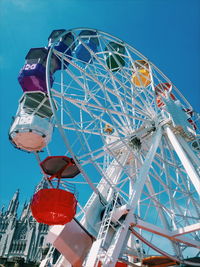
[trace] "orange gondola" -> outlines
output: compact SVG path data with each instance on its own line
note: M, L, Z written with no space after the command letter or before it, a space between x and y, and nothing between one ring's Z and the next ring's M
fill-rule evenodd
M146 87L151 83L151 79L149 69L149 63L144 60L137 60L134 62L135 68L132 77L132 81L135 86L140 87Z

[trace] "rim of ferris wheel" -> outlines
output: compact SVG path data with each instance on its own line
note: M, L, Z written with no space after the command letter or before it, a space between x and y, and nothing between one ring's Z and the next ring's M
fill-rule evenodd
M151 82L151 77L149 67L149 63L147 61L143 60L135 60L133 66L134 68L132 76L132 81L134 85L141 88L142 87L147 87Z
M66 156L49 156L43 160L40 164L41 167L44 173L51 176L51 177L47 178L50 180L54 178L55 177L59 179L62 178L73 178L79 174L80 172L73 159Z
M50 225L63 225L71 221L74 217L76 213L77 201L74 194L68 191L66 191L62 189L56 188L49 188L45 189L41 189L33 195L33 198L31 202L31 209L33 217L40 223L42 223Z
M37 115L43 118L51 118L53 114L49 100L49 99L46 93L39 91L28 91L23 94L19 101L20 109L21 109L27 114L32 114ZM57 110L56 104L55 107Z
M124 57L123 57L125 53L125 48L123 44L121 44L111 41L106 45L105 50L106 52L109 51L106 54L106 62L107 66L112 72L116 72L125 66L126 63Z
M171 99L175 101L176 99L176 98L172 92L171 94L172 88L172 84L168 83L161 83L159 84L155 87L156 101L158 107L160 108L164 106L166 104L162 101L162 97L167 97L168 92L170 92L169 95L171 98Z
M147 257L143 259L142 263L148 266L159 267L161 267L176 265L178 264L178 262L174 260L172 260L169 258L165 256L149 256L151 257Z
M80 32L78 36L79 36L79 42L75 49L76 58L85 63L91 62L89 61L92 60L93 56L90 52L89 49L96 53L98 50L99 43L98 42L98 38L93 36L96 36L96 32L92 31L84 30Z
M109 202L116 189L126 203L130 197L136 206L135 213L147 223L159 226L168 233L178 228L183 230L180 235L187 232L190 246L196 247L194 240L197 228L194 223L198 221L198 216L195 186L188 172L187 163L196 164L191 156L187 156L187 151L182 150L177 154L177 143L180 143L178 139L174 141L170 135L163 130L164 126L173 128L172 119L177 119L175 112L171 115L174 105L172 98L165 111L157 108L154 84L165 83L171 83L169 79L150 62L151 83L148 89L135 87L131 81L132 73L135 59L148 60L136 50L119 39L101 31L97 31L100 45L98 53L94 53L88 49L94 58L92 66L88 64L82 65L73 54L71 60L66 59L65 53L58 53L61 59L70 63L70 70L61 69L53 88L51 88L49 67L51 62L53 45L49 52L47 63L47 80L50 102L54 100L61 104L57 112L52 107L57 125L68 152L72 157L77 156L76 162L91 188L98 194L98 192ZM178 238L164 237L155 238L155 233L148 227L147 234L142 230L141 235L147 239L144 245L157 251L160 255L165 255L162 249L158 250L160 246L160 238L169 244L169 249L165 246L169 256L180 260L187 249L182 243L186 244L183 236ZM123 43L126 50L126 67L119 72L109 72L106 60L107 52L104 47L111 41L118 43ZM92 196L86 205L85 221L82 222L87 229L91 223L96 229L92 233L97 237L101 221L94 221L100 212L98 196ZM114 256L114 262L120 253L117 245L125 239L125 231L120 231L120 241L117 232L106 254ZM113 153L112 147L104 141L109 136L103 133L104 124L110 124L116 133L113 147L119 148L120 153ZM136 135L134 145L138 138L142 144L140 149L132 149L129 144L130 138ZM173 84L176 93L176 98L182 100L186 108L192 107ZM79 40L80 28L71 30L75 37L75 42ZM95 171L95 180L90 180L86 172L90 167L90 172ZM141 180L144 172L144 186L138 183L138 176ZM135 198L133 193L137 191L139 186L141 194L137 193ZM158 147L153 146L154 137ZM147 253L152 255L152 251L148 252L145 246ZM150 157L153 148L154 155ZM188 227L193 230L188 233ZM98 187L94 186L99 182ZM188 141L184 139L183 143Z

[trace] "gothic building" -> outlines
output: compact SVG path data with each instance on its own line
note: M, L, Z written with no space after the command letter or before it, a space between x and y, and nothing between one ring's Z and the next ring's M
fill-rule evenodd
M17 190L14 195L10 202L8 209L5 212L2 208L0 215L0 259L8 259L15 258L22 259L26 263L39 263L42 258L43 249L49 245L45 243L45 237L48 231L48 225L37 223L32 216L30 209L30 203L25 203L22 210L22 211L19 217L17 213L19 202L19 190Z

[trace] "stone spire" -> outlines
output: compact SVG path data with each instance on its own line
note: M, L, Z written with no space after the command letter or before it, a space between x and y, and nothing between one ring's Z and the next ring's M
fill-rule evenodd
M3 205L0 212L0 215L3 215L4 214L4 210L5 206Z
M25 203L24 203L20 218L20 220L22 220L28 217L29 207L29 202L28 204L25 200Z
M23 259L28 263L35 262L39 263L42 258L41 251L41 247L47 245L45 238L48 232L48 226L46 225L40 224L33 219L30 208L30 202L25 202L22 209L21 216L17 216L19 201L19 189L14 194L12 198L6 211L2 211L3 215L0 218L0 234L1 238L0 245L0 257L6 258L8 262L11 258L16 257ZM45 187L45 183L43 183L41 187Z
M13 197L10 202L7 213L8 213L8 215L10 214L15 215L17 211L19 203L19 189L14 193Z
M48 188L48 183L46 179L42 178L42 179L39 184L35 187L35 192L33 193L35 193L41 189L45 189Z

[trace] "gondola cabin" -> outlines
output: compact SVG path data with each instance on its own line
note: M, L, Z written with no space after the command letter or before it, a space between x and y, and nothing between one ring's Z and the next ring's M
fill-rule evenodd
M119 70L125 66L125 60L124 56L125 52L125 47L121 44L113 42L109 42L106 47L105 50L107 52L106 61L107 67L113 72L115 72Z
M34 91L32 92L25 92L20 100L20 106L23 111L28 114L34 114L39 116L43 118L48 118L50 119L53 115L53 113L48 96L44 93L42 92L38 92ZM56 107L54 103L55 108L56 110Z
M51 120L53 113L51 109L48 97L44 93L40 92L25 92L19 102L18 110L10 129L9 133L9 137L12 143L18 148L29 152L40 151L50 142L52 134L53 129L53 125Z
M132 81L135 86L140 88L145 87L146 87L151 83L151 79L150 75L149 66L148 62L147 62L144 60L136 60L134 63L133 70Z
M34 195L31 204L31 209L33 217L35 218L37 222L46 224L51 225L63 225L71 221L74 217L76 213L77 200L74 194L68 191L62 190L64 189L52 188L44 188L46 189L41 189L37 192Z
M48 47L51 47L53 43L54 44L53 47L56 51L66 54L64 55L70 59L71 59L72 51L73 51L75 47L74 38L73 34L70 32L69 32L65 34L63 33L67 31L63 29L59 29L61 30L53 30L48 39ZM61 69L61 66L62 64L59 57L54 53L52 57L53 66L54 65L58 66L56 67L56 71L57 70ZM63 68L67 68L68 64L70 64L66 61L63 61Z
M46 63L48 52L47 48L42 47L40 48L31 48L26 56L25 60L25 64L21 70L18 77L18 80L24 92L31 91L38 91L47 92L46 79ZM52 65L51 69L51 73L52 75L54 73L57 68L57 66ZM50 81L51 87L53 83L53 79L51 74L50 76Z
M82 62L87 63L91 60L93 56L92 53L96 53L98 50L99 43L98 38L96 34L96 31L84 30L79 33L79 41L77 46L75 50L75 52L77 59L81 60Z
M73 178L80 173L80 171L73 159L66 156L50 156L44 159L40 164L41 167L44 173L52 177L48 178L51 179L55 177L58 178Z
M56 51L65 52L67 49L68 53L66 54L71 55L71 53L75 47L74 42L74 37L72 33L70 32L63 34L63 33L67 31L63 29L59 30L53 30L49 37L48 38L48 46L51 46L56 40L56 43L54 45L54 49L58 50ZM59 37L60 35L60 39Z

